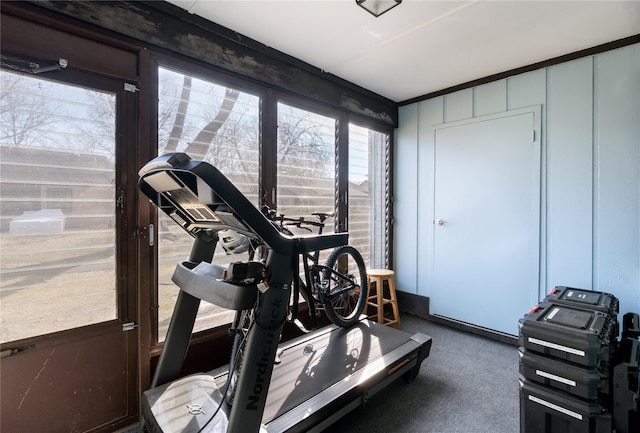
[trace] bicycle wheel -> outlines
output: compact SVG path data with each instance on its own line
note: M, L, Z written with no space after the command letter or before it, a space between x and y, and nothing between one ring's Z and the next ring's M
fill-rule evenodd
M246 345L247 337L251 323L252 317L252 310L243 310L238 312L237 324L235 322L235 335L232 348L229 369L227 386L225 394L225 402L230 406L232 406L236 392L243 362L244 352Z
M359 321L359 317L364 310L368 294L367 277L364 261L358 250L350 246L342 246L333 250L327 260L325 268L322 272L322 287L327 287L323 292L323 300L326 313L330 320L338 326L347 327L351 326Z

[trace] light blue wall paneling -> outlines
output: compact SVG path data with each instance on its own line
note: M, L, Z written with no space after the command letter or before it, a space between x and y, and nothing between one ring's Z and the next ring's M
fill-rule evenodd
M620 298L622 310L640 312L640 43L597 55L510 77L500 81L421 102L402 108L401 113L416 108L412 123L406 124L401 114L398 136L405 138L397 141L396 156L408 151L405 161L418 157L413 189L407 189L409 197L403 197L404 191L396 186L397 200L416 203L414 224L407 229L396 226L396 250L416 251L411 268L412 275L403 275L406 265L398 262L402 255L395 254L398 280L412 281L417 295L432 296L436 291L430 285L434 254L433 249L433 137L434 125L469 119L497 109L506 95L506 110L512 110L541 104L542 146L540 222L540 297L553 285L567 284L611 292ZM396 167L396 176L410 176L403 167ZM404 134L405 125L413 132Z
M547 181L546 175L547 157L546 137L547 129L546 117L547 107L547 69L539 69L507 78L507 110L513 110L533 106L541 106L541 130L535 133L540 133L542 145L541 149L540 202L540 228L541 232L540 241L540 264L546 263L546 236L541 235L546 232L546 196L547 191L546 187ZM539 281L546 282L546 267L542 265L539 268Z
M543 109L543 121L545 117L544 115L546 103L546 91L547 69L536 70L510 77L507 80L507 110L512 110L537 105L542 105Z
M472 118L473 116L473 89L470 88L449 94L444 96L444 122L452 122Z
M404 126L396 130L395 142L394 165L394 267L396 275L396 285L398 289L411 293L417 293L417 275L418 271L417 258L417 250L418 246L415 239L418 228L417 216L419 191L418 192L418 104L408 105L399 109L399 123Z
M416 233L416 237L418 244L418 272L417 276L418 288L418 295L429 296L430 285L423 283L431 280L433 270L434 220L434 163L435 154L434 150L435 136L433 125L442 123L444 115L444 97L438 97L419 103L420 122L418 135L419 139L418 164L419 168L418 175L419 194L417 198L418 206L418 229Z
M580 60L554 66L548 69L547 134L546 140L547 156L547 231L546 235L547 251L546 257L547 279L541 291L546 292L557 285L561 285L592 289L592 195L593 173L592 145L593 59L589 57Z
M474 96L473 100L474 106L473 115L476 117L507 111L507 80L499 80L475 87L473 92Z
M620 299L622 313L629 311L640 312L640 45L635 45L598 55L595 61L595 138L594 147L596 160L595 179L594 236L595 240L594 259L594 288L616 294Z

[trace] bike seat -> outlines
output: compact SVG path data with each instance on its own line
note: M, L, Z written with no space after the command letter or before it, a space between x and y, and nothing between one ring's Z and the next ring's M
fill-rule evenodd
M333 234L328 234L301 236L295 238L298 242L300 249L308 252L335 248L341 246L347 245L348 241L348 233L331 233Z
M312 213L313 216L317 216L320 220L322 222L324 222L326 219L334 217L334 213L316 212Z

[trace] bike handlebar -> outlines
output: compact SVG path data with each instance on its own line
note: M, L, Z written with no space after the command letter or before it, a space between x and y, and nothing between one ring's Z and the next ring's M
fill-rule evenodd
M265 205L261 208L263 213L270 221L278 222L282 225L297 226L295 227L311 230L306 227L302 227L302 225L308 225L323 228L325 225L325 220L335 215L332 213L316 212L311 214L320 220L319 222L306 219L302 216L298 217L288 217L283 214L277 214L276 210Z

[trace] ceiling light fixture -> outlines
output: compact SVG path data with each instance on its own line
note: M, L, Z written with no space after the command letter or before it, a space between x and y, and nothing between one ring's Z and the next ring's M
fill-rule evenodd
M400 4L403 0L356 0L357 5L361 7L374 16L378 17Z

